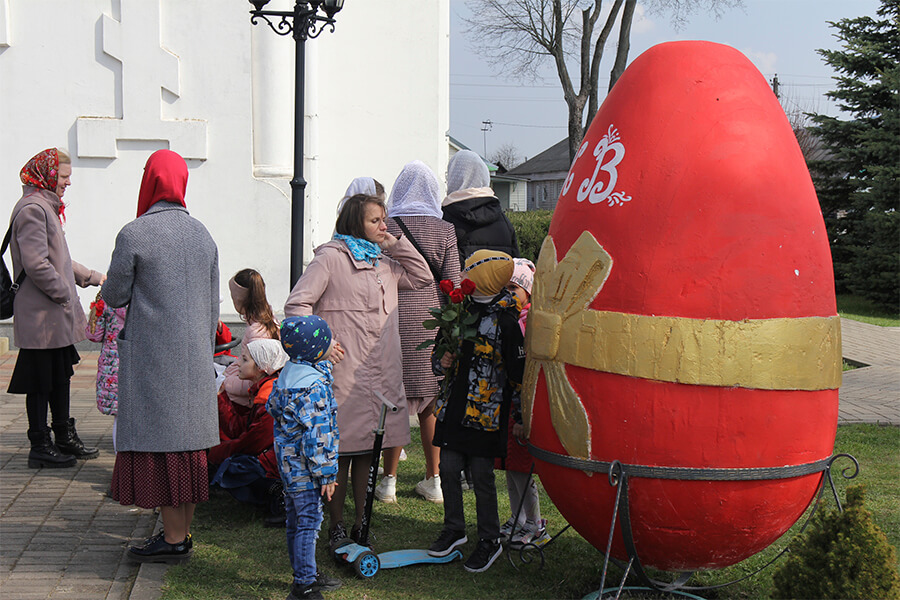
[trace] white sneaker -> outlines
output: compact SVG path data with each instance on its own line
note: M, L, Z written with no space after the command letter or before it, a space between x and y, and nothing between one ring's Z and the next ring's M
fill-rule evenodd
M424 497L427 501L442 504L443 502L443 497L441 487L440 478L439 474L432 477L428 477L417 483L415 489L416 493Z
M374 494L377 500L387 503L393 503L397 502L396 495L396 476L385 475L376 487Z
M515 517L511 517L501 526L500 530L501 542L507 542L512 532L513 528L516 524L516 520Z
M546 519L541 519L540 523L536 523L532 521L526 521L525 526L515 531L509 541L510 548L517 549L521 548L529 544L539 547L544 545L549 542L551 538L546 531L546 527L547 523Z

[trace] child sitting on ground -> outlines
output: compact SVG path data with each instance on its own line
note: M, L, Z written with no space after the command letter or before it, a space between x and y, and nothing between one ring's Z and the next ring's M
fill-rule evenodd
M506 481L512 515L500 529L501 538L509 542L510 548L517 549L529 544L540 546L545 544L551 539L546 530L546 521L541 516L538 489L531 475L533 460L526 447L520 404L516 395L511 409L509 422L510 434L508 438L506 459L498 459L497 467L506 470ZM533 262L517 257L514 261L514 272L506 287L516 299L520 310L519 325L524 336L535 269Z
M514 394L518 396L524 370L523 336L518 323L519 312L515 300L506 288L515 268L512 258L505 253L479 249L468 258L462 276L475 283L476 289L468 310L479 318L476 323L478 341L463 341L456 353L431 354L434 374L447 376L446 393L439 398L435 407L437 421L433 444L440 448L440 470L444 507L443 531L427 551L433 556L446 556L457 547L467 542L461 484L458 473L470 467L476 499L478 545L463 565L468 572L485 572L502 552L493 459L506 455L509 413Z
M275 449L285 493L287 548L293 571L293 582L288 600L323 598L321 592L336 590L342 583L318 572L315 557L315 543L322 521L322 500L330 502L336 486L338 445L337 408L332 389L332 359L340 361L340 351L333 351L333 338L328 324L317 315L285 318L281 330L281 342L290 359L278 379L266 406L274 419Z
M271 339L255 339L243 348L237 361L238 377L250 384L248 389L251 402L248 411L239 410L236 404L219 395L219 417L220 443L209 450L207 461L214 473L211 483L226 489L239 501L267 506L269 513L265 525L281 526L284 522L282 485L274 459L273 419L266 410L266 403L281 369L288 359L279 341Z

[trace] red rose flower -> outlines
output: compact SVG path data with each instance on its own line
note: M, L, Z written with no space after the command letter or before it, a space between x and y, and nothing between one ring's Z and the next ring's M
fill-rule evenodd
M449 295L454 288L452 281L446 279L439 282L439 286L440 290L445 294Z
M464 296L463 292L459 289L453 289L449 294L451 302L455 303L459 303L464 300Z
M476 284L469 279L463 279L460 285L460 289L464 295L470 295L474 293L476 289Z

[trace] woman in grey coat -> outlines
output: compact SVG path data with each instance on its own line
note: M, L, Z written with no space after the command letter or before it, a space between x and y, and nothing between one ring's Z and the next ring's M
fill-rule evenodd
M124 505L132 504L145 508L160 507L165 530L127 551L134 560L180 562L191 555L190 527L196 503L209 499L206 450L219 442L213 350L219 303L218 260L217 247L204 226L188 214L184 202L188 173L185 161L175 152L160 149L148 158L140 190L137 217L118 233L106 282L102 290L104 300L112 307L128 306L126 321L118 339L119 371L117 453L112 482L112 497Z
M103 283L103 274L86 268L71 259L63 228L64 212L63 196L70 183L72 168L69 156L55 147L33 156L20 172L24 193L11 213L9 234L14 280L23 277L14 301L14 341L19 350L8 393L26 394L26 409L28 420L28 437L31 443L28 467L74 467L77 458L89 459L98 456L98 448L85 448L75 430L75 420L70 417L70 379L80 358L73 344L85 339L86 320L76 291L76 284L82 287ZM55 442L47 424L48 406Z

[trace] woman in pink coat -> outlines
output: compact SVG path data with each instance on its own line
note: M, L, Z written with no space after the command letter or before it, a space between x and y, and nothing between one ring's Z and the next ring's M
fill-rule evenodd
M432 283L433 277L427 264L408 239L395 237L387 232L385 203L380 197L358 194L348 199L337 220L335 239L317 248L313 259L293 289L285 306L285 317L315 314L326 320L346 353L334 370L334 393L338 406L338 427L340 432L338 485L329 506L332 543L348 536L342 520L348 477L351 470L356 519L350 537L357 533L362 519L367 478L381 402L374 393L379 392L401 409L386 418L384 447L404 446L410 442L409 419L405 398L399 327L398 290L420 289Z

